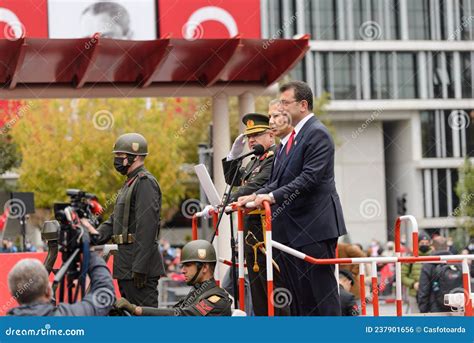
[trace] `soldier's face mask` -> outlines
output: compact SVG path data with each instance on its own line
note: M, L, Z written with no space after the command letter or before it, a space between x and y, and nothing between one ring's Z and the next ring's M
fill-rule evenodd
M428 245L419 245L419 251L424 254L428 253L430 250L432 248Z
M116 156L114 159L114 166L115 168L120 174L125 175L126 175L129 168L131 164L132 164L135 157L136 156L132 156L128 155L125 157L120 157ZM127 160L127 162L124 166L124 161Z

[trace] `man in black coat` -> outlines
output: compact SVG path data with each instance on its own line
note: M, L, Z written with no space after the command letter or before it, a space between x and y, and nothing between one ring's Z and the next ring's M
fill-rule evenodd
M452 310L448 307L444 306L444 295L455 289L457 293L462 293L462 271L460 265L451 264L449 265L437 263L425 263L422 268L419 281L419 286L417 296L417 300L420 312L421 313L444 312L449 312ZM434 250L433 255L452 255L449 251L446 238L440 236L433 238L432 243ZM450 274L449 277L454 283L449 289L444 289L446 286L442 279L441 274L447 267Z
M328 130L312 112L313 104L313 94L307 83L295 81L284 85L280 89L280 103L282 111L287 112L291 115L294 130L283 148L283 153L279 154L269 183L255 194L239 199L238 205L242 206L251 200L261 207L264 200L273 204L272 212L279 214L272 219L274 240L289 246L315 258L334 258L338 237L347 233L339 197L336 190L334 174L334 143ZM291 259L286 267L293 282L293 295L299 297L300 315L340 315L340 305L337 282L333 265L311 265L301 260Z
M95 237L95 244L104 244L110 240L118 246L118 253L114 258L113 276L117 279L121 295L139 305L154 307L158 307L158 281L161 276L165 275L164 266L158 243L160 224L161 201L162 197L160 187L156 179L144 166L144 161L148 151L147 142L142 135L135 133L128 133L119 137L115 143L113 151L115 155L114 166L116 170L127 178L118 194L112 215L95 230L89 222L83 218L82 222Z

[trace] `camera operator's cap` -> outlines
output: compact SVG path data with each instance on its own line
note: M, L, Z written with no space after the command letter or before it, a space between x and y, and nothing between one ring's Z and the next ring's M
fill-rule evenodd
M420 242L424 240L431 241L431 238L430 237L426 232L422 231L419 234L418 238L418 242Z
M265 114L255 113L248 113L241 119L246 128L243 135L249 135L263 132L270 129L269 122L269 116Z
M114 145L113 153L124 153L134 155L139 155L146 156L148 153L147 142L145 138L141 135L137 133L128 133L122 135L118 137Z
M195 240L186 244L183 248L181 254L181 263L194 262L217 262L215 249L211 243L205 240Z

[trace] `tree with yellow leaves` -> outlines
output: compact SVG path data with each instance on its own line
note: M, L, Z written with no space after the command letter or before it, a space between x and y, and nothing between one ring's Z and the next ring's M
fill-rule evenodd
M66 188L77 188L96 194L108 213L112 210L116 195L125 178L114 170L112 148L116 138L123 133L137 132L146 137L149 147L149 154L145 161L146 168L158 178L163 194L163 217L167 217L168 211L179 202L184 194L184 185L180 182L183 175L179 169L184 160L181 151L185 140L176 133L182 125L183 117L175 114L175 99L91 99L69 100L36 100L27 102L28 110L12 129L12 134L23 155L19 183L20 189L35 192L36 207L51 208L54 202L67 200ZM186 108L193 100L184 100L180 107Z

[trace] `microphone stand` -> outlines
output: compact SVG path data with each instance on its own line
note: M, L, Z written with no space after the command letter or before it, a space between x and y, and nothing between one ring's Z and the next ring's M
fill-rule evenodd
M260 151L258 151L256 146L254 150L235 159L232 161L237 164L234 173L230 186L226 192L224 192L221 211L217 211L219 212L218 219L214 233L210 243L212 243L221 221L226 208L230 202L230 198L231 192L235 184L236 179L239 171L242 165L242 162L245 157L253 155L261 155L265 152L264 148L260 144ZM237 282L236 259L236 253L235 249L236 245L233 228L232 214L230 219L231 229L231 260L232 264L231 268L233 295L236 300L234 303L235 308L237 308L237 303L239 300L237 289ZM243 242L239 242L240 244L244 244Z
M234 306L237 310L238 306L239 296L237 290L237 281L236 258L236 244L233 227L232 213L230 216L230 226L231 239L230 243L231 247L231 260L232 264L231 269L231 276L233 295L236 300L234 303ZM231 193L236 181L237 175L242 165L243 158L239 158L235 163L237 163L230 186L226 192L224 192L222 203L222 208L218 211L219 215L215 230L213 236L211 240L211 244L213 243L215 236L221 221L226 208L230 202L230 197ZM243 242L239 242L239 244L243 244Z

